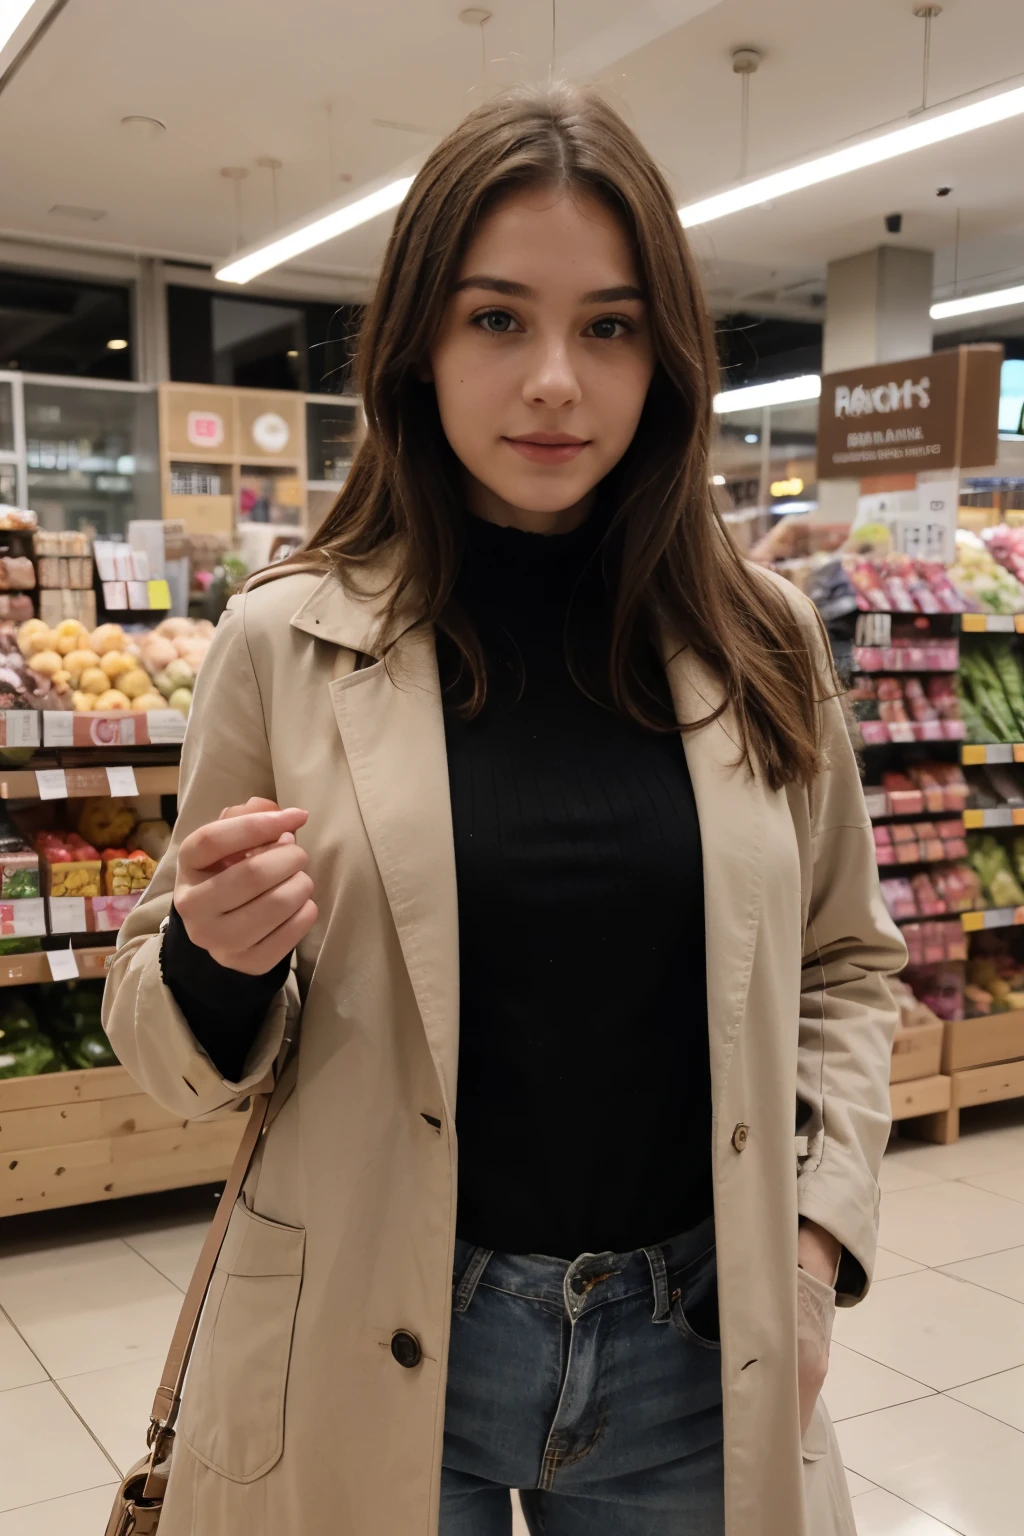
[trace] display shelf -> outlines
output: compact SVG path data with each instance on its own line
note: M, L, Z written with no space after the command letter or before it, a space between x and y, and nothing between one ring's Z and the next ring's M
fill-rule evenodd
M940 1114L949 1111L952 1095L951 1079L948 1075L939 1074L932 1076L890 1084L890 1098L893 1121Z
M29 985L47 982L52 979L46 951L40 951L19 955L0 956L0 987ZM101 979L105 977L107 960L115 954L114 946L75 949L80 979Z
M964 812L964 830L995 830L1024 826L1024 807L1011 807L1007 806L988 810L968 810Z
M960 1114L962 1109L1024 1097L1024 1059L1020 1059L953 1072L948 1079L950 1086L950 1102L944 1110L930 1114L923 1120L915 1122L914 1132L931 1141L946 1144L958 1141L960 1133Z
M68 799L110 795L106 766L64 769ZM169 795L177 793L179 770L177 765L144 766L136 764L134 770L137 793L141 795ZM10 800L42 798L36 769L6 770L0 769L0 799Z
M1024 614L1009 615L999 614L964 614L960 616L960 626L963 633L998 633L1002 634L1013 633L1024 634Z
M1024 1010L1010 1010L1005 1012L946 1022L945 1027L941 1070L951 1073L986 1065L996 1065L1024 1057Z
M212 1120L188 1123L170 1114L138 1089L123 1067L109 1067L0 1081L0 1148L5 1170L0 1193L0 1217L38 1210L219 1181L227 1177L247 1117L231 1112Z
M958 914L965 933L979 932L985 930L1024 925L1024 907L1009 907L967 912Z
M960 762L965 766L1020 764L1024 763L1024 743L999 743L986 745L965 743L961 745Z

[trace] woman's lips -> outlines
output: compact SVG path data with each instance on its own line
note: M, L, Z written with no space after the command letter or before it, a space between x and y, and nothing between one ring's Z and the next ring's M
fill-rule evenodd
M539 464L555 465L573 461L587 445L587 441L551 442L525 438L505 438L506 443L526 459Z

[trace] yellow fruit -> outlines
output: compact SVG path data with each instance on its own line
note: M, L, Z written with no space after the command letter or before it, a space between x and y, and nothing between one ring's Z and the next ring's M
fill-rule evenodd
M100 660L94 651L84 649L76 649L65 656L64 665L71 676L73 681L77 681L86 669L99 667Z
M132 661L119 650L111 650L101 655L100 666L109 679L114 679L123 673L132 671Z
M148 691L132 699L132 705L133 711L142 712L167 708L167 702L159 693Z
M131 710L131 701L119 689L109 689L96 699L95 709L100 712L127 710Z
M37 618L33 618L22 623L19 627L17 633L17 643L19 651L25 658L32 654L31 639L37 635L49 635L49 630L45 622Z
M111 651L120 651L125 643L125 636L122 627L116 624L107 624L101 626L91 634L89 645L100 657Z
M147 673L137 666L119 677L118 686L122 692L132 699L151 691L152 685Z
M66 669L62 668L53 674L52 679L52 683L58 692L66 692L71 682L71 677Z
M30 668L39 675L52 678L63 666L63 659L55 650L49 649L37 652L29 661Z
M47 628L33 633L27 640L28 650L26 654L28 656L44 651L56 651L57 643L55 634Z
M92 693L86 693L79 691L74 691L72 698L73 706L76 712L87 712L95 709L96 699L96 695Z
M109 679L100 666L86 668L81 675L79 685L82 692L89 694L99 694L107 691L109 687Z

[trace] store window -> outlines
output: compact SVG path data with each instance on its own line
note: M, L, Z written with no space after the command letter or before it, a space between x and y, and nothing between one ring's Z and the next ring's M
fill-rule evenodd
M0 369L16 369L26 372L129 381L133 376L131 292L128 286L99 284L76 279L46 277L0 269Z
M167 290L169 347L171 379L179 382L345 395L351 390L355 339L362 313L362 306L321 304L301 301L283 302L224 294L209 289L170 284Z
M24 388L28 501L45 530L79 530L102 535L123 534L130 519L160 517L157 465L157 413L155 392L142 389L111 389L53 385L26 381Z

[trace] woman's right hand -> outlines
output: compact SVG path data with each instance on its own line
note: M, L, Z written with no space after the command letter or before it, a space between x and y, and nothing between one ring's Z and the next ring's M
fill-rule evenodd
M191 940L221 965L251 975L264 975L287 956L314 925L319 912L312 899L313 883L307 871L308 855L295 841L295 834L305 824L309 813L297 808L281 809L272 801L254 797L245 804L224 809L218 821L200 827L183 841L178 853L173 903Z

